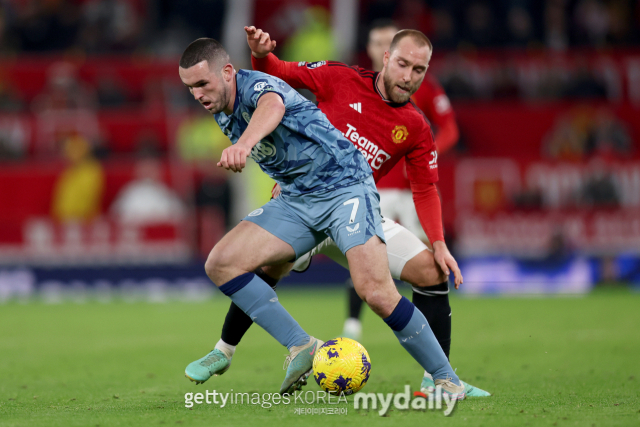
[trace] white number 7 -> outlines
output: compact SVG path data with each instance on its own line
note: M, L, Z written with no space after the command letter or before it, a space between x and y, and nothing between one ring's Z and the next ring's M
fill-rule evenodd
M358 198L354 198L344 202L343 205L353 204L355 206L353 206L349 222L349 224L355 223L355 219L359 205L359 200Z

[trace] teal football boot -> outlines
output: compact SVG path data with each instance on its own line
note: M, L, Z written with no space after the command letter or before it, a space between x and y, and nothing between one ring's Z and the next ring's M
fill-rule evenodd
M461 380L461 381L465 388L465 392L467 397L488 397L492 394L484 390L474 386Z
M461 380L461 382L465 389L465 393L466 397L487 397L492 395L488 392L465 382ZM431 376L427 376L425 375L422 380L420 389L423 393L428 394L429 387L431 387L431 390L435 389L435 384Z
M280 394L291 394L297 390L301 390L302 386L307 384L307 378L311 375L314 356L319 348L325 343L311 336L308 344L300 346L295 346L290 349L290 354L286 356L285 362L283 368L286 369L286 375L280 390Z
M208 380L212 376L223 375L230 367L231 363L231 359L226 357L224 353L218 349L214 349L209 354L204 357L189 364L185 370L185 376L189 379L197 384L201 384Z

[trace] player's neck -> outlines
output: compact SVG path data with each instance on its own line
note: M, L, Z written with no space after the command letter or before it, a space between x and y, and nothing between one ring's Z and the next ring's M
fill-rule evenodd
M376 86L380 94L385 100L389 100L389 98L384 85L383 75L381 71L377 76L376 81Z

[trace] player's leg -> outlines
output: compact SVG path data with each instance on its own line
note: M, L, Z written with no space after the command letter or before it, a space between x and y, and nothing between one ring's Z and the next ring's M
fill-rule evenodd
M432 373L438 384L442 384L444 390L458 398L464 398L464 389L432 332L424 315L407 299L400 296L391 277L378 205L378 198L373 180L362 183L358 188L350 189L348 194L342 195L341 199L349 197L343 204L332 213L331 225L327 230L347 259L355 289L363 300L391 327L401 344L423 368Z
M451 308L449 302L449 291L448 280L435 261L431 250L413 233L401 225L385 219L383 226L387 240L387 251L392 277L400 279L412 285L413 291L412 301L418 310L422 312L427 320L445 354L449 358L451 339ZM475 397L490 396L490 393L464 382L466 395ZM422 382L421 389L427 390L435 385L433 379L426 370Z
M314 353L319 341L309 336L286 311L280 304L273 289L252 271L262 265L281 264L295 257L294 245L302 251L314 246L319 238L305 226L294 216L288 213L274 200L252 215L256 217L265 214L259 219L248 217L229 233L213 248L205 265L205 269L209 277L219 288L225 294L254 321L290 350L291 354L288 360L295 359L301 350L311 346ZM280 392L290 392L307 378L304 374L310 370L310 360L308 368L298 363L292 363ZM187 374L191 378L189 369L207 364L211 358L207 356L189 365ZM205 380L209 378L204 371ZM297 371L304 368L304 372Z
M413 289L413 303L425 316L443 350L448 359L451 339L451 311L448 298L448 284L446 276L436 264L432 253L422 241L403 226L387 218L382 218L382 227L387 243L386 247L390 273L393 278L402 280L412 285ZM313 249L312 254L324 254L344 267L348 268L346 257L330 238ZM352 284L350 284L356 299L362 301Z
M221 338L216 345L214 351L218 360L217 360L214 374L221 374L227 370L232 358L235 353L236 347L253 323L250 317L236 305L232 302L227 313L222 329ZM275 291L277 287L277 283L291 271L294 263L287 262L279 265L275 265L260 267L254 270L254 273L268 284Z
M393 211L402 225L387 220L383 225L387 238L388 252L393 278L399 278L413 286L412 302L426 317L445 354L449 359L451 340L451 310L448 297L449 291L448 280L435 261L432 252L428 247L428 239L419 221L415 208L411 190L395 190L392 195L394 206L384 206ZM383 196L381 193L381 211L386 215L383 206Z
M386 247L378 237L374 236L363 245L350 248L346 253L349 262L351 274L356 291L375 313L379 315L394 332L400 343L425 370L432 372L437 385L442 385L443 389L458 398L464 398L464 389L430 328L425 316L407 299L399 294L392 279L387 266Z
M235 352L235 346L237 346L246 332L253 322L239 307L232 302L224 322L221 335L221 340L227 346L232 346ZM273 277L265 272L265 270L273 271L284 267L288 270L292 264L290 263L285 263L280 266L257 268L253 272L264 281L275 291L279 280L279 276Z
M402 280L410 284L413 289L412 302L426 317L445 354L449 358L451 338L451 312L448 296L449 291L447 278L435 261L432 253L425 244L413 233L401 225L386 218L383 221L383 228L387 241L387 250L390 270L393 278Z
M232 301L225 318L220 339L216 344L213 351L208 355L207 370L213 376L221 375L229 369L237 346L244 335L253 323L249 316ZM258 268L253 272L268 284L275 291L278 280L272 278L265 273L262 268Z
M393 239L388 239L389 251L402 264L400 279L412 285L413 291L412 302L426 317L445 354L449 359L451 340L451 326L452 314L449 302L449 290L448 279L434 260L433 253L430 248L428 239L421 225L415 209L411 190L402 190L397 194L398 217L402 225Z
M343 336L358 340L362 337L362 325L360 319L362 311L363 300L359 296L356 291L350 278L346 283L347 287L348 313L343 328ZM387 190L378 190L380 197L379 207L384 217L390 218L394 218L402 213L397 211L401 208L398 200L399 190L389 189Z
M209 355L207 368L213 376L222 374L230 368L232 358L236 351L236 347L253 323L250 317L240 308L232 301L223 324L221 337L214 349ZM290 272L295 264L287 262L282 264L266 266L257 268L254 273L272 287L275 292L278 282ZM311 251L305 254L307 262L310 257L317 253L317 249L323 246L323 242ZM299 260L303 260L302 256ZM346 257L344 261L346 265Z

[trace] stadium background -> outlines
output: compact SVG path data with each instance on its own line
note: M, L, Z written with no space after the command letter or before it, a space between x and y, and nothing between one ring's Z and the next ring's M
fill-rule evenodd
M410 425L427 422L451 425L639 425L638 310L640 279L640 2L627 0L27 0L0 0L0 426L173 425L216 425L361 424ZM428 34L436 48L430 70L441 82L452 101L461 135L456 147L438 158L446 238L463 271L466 283L450 295L453 313L452 362L461 378L495 394L489 399L466 399L449 420L434 412L391 411L389 418L349 408L349 416L295 418L292 408L184 406L184 393L204 391L182 377L184 366L214 347L229 304L204 275L203 258L228 228L268 199L271 184L254 165L241 175L221 171L213 165L228 142L179 81L176 61L187 43L200 36L220 38L239 69L251 65L242 26L251 23L267 29L278 42L277 55L294 61L334 59L370 66L364 49L369 24L385 17ZM308 273L289 277L277 287L282 304L315 336L330 337L340 333L346 312L344 284L348 272L318 256ZM252 328L239 346L229 373L206 382L207 389L270 392L282 382L281 347L260 328ZM363 316L363 343L372 358L372 376L364 392L397 393L408 383L416 390L423 370L409 359L383 323L368 311ZM411 288L399 286L408 297Z
M223 40L237 68L251 66L242 26L251 22L270 31L282 58L295 61L333 59L370 66L364 49L368 26L378 18L393 18L400 27L418 28L430 36L436 49L430 70L441 82L452 102L462 137L453 151L440 156L440 184L447 241L465 270L465 293L581 293L602 282L640 283L640 164L637 140L640 136L640 6L634 1L460 1L200 0L187 2L151 0L3 1L0 9L0 302L41 294L55 299L97 290L102 294L140 288L162 293L181 288L189 294L208 293L210 287L200 265L217 240L245 214L268 200L270 182L255 168L237 177L211 166L228 142L183 88L176 73L176 59L191 39L206 35ZM324 275L306 274L289 281L299 283L341 283L347 273L325 259L313 264Z

